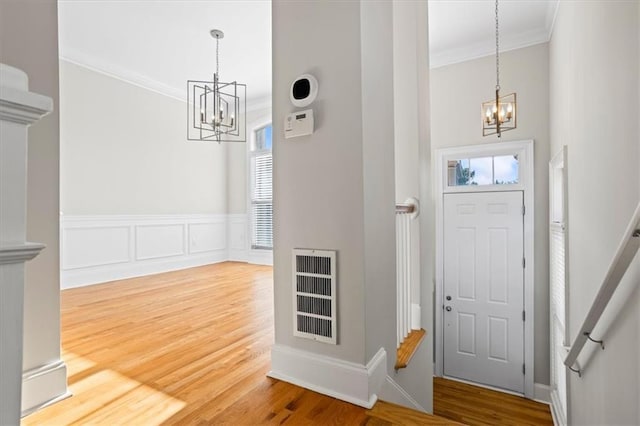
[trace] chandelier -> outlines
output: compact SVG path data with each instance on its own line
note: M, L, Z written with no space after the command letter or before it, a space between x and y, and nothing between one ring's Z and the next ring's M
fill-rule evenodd
M496 76L495 99L483 102L481 107L482 113L482 122L483 136L495 134L500 138L502 132L515 129L516 127L516 93L511 93L500 97L499 51L499 31L498 8L498 0L495 1L495 28L496 50Z
M220 30L215 29L210 31L211 36L216 39L216 68L212 81L187 80L187 105L188 109L187 120L187 139L198 141L237 142L246 142L246 85L235 82L225 83L220 81L219 66L219 41L224 37L224 33Z

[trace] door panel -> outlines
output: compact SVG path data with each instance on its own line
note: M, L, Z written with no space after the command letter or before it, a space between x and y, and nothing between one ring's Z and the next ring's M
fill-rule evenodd
M507 192L461 193L444 194L444 375L524 393L523 363L524 359L524 324L522 316L524 301L523 238L522 191Z

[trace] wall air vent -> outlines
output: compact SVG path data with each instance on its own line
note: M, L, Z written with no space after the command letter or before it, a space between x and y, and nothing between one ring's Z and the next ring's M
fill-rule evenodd
M337 344L336 301L336 251L299 249L293 249L293 312L294 336L306 338L326 343Z

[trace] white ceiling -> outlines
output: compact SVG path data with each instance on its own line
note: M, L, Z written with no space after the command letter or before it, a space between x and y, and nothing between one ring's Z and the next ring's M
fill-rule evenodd
M215 66L215 41L209 34L210 29L216 28L225 31L225 38L220 41L220 73L222 81L234 80L247 84L248 108L268 105L271 92L271 1L265 0L59 0L58 11L59 17L60 57L179 99L184 99L187 79L211 79ZM495 50L494 0L430 0L429 5L431 67L435 67L493 54ZM500 0L501 50L508 50L548 41L558 0Z
M224 30L225 36L220 42L220 77L223 82L236 81L247 84L247 97L254 105L268 99L271 93L271 1L248 1L134 0L59 0L58 8L59 22L59 48L61 57L179 99L186 98L186 80L211 80L215 69L215 40L208 34L211 29Z
M432 68L489 55L495 54L495 0L430 0L429 9L430 64ZM499 7L500 50L505 51L545 42L549 40L557 7L558 0L500 0Z

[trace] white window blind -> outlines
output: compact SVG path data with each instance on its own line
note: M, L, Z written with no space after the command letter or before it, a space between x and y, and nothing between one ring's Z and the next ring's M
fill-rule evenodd
M255 143L252 148L250 161L251 179L251 214L252 234L251 249L272 249L273 245L272 216L272 165L271 142L271 125L256 130L255 135Z

